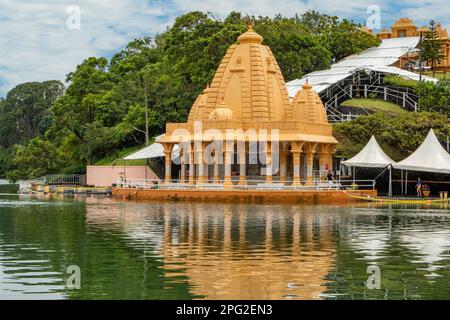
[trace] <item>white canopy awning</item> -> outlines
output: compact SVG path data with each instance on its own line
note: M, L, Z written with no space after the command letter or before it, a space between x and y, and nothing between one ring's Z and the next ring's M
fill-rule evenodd
M312 85L314 90L319 93L342 80L358 72L363 71L368 73L372 71L397 75L406 79L419 80L419 75L415 73L391 66L403 56L415 50L419 42L419 37L403 37L399 38L384 39L378 47L372 47L367 49L360 53L351 55L336 63L332 64L330 69L323 70L314 72L304 75L302 79L296 79L286 83L288 90L289 97L293 98L307 80ZM423 81L430 81L435 82L438 80L431 77L423 76Z
M342 162L342 164L349 166L362 167L383 168L396 163L388 156L385 153L381 148L373 135L372 136L369 141L363 149L356 155L352 158L348 160Z
M390 66L369 66L364 68L365 72L368 73L371 71L374 71L389 74L396 75L401 77L405 79L419 81L421 76L417 73L401 69L396 67ZM435 83L439 80L438 79L431 77L422 75L422 80L425 81L429 81Z
M438 140L433 130L431 129L424 141L415 152L405 159L395 164L394 163L394 168L414 171L419 171L441 173L446 173L450 174L450 155L442 146Z
M163 146L159 143L154 143L142 149L123 158L125 160L151 159L152 158L164 157ZM178 145L174 145L171 156L172 160L174 160L179 157L179 147ZM155 140L157 140L165 135L161 135L155 138Z

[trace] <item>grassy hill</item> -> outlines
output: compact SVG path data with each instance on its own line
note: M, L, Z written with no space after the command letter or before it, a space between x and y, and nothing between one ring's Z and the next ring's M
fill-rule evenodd
M419 81L405 79L399 76L395 75L386 75L384 78L383 82L388 85L403 87L415 88L417 86L418 82ZM449 79L450 81L450 73L436 72L434 76L437 79ZM433 77L433 75L431 71L427 71L422 74L425 76Z
M341 106L348 108L363 109L371 113L382 112L394 115L399 115L408 112L399 106L393 103L388 102L383 100L375 99L355 98L342 102Z
M145 159L137 160L123 160L123 158L143 148L143 146L136 146L128 148L119 151L114 154L107 157L95 163L95 165L116 165L114 166L120 165L135 166L142 165L146 165L146 161Z

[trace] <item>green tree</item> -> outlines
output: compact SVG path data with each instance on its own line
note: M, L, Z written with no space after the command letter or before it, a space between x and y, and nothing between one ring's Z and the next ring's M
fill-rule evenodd
M145 67L148 64L157 62L160 58L161 54L160 48L157 48L150 37L142 37L144 38L139 38L132 41L122 50L114 55L111 59L110 64L110 69L112 73L121 76L138 71Z
M305 12L299 19L300 23L311 33L320 36L321 42L331 53L333 61L338 61L352 54L358 53L370 47L377 46L381 41L375 36L367 33L360 30L360 25L354 23L348 20L344 19L341 21L338 17L325 15L313 10Z
M79 150L86 160L87 164L92 164L96 149L89 146L92 143L87 139L92 136L90 132L92 128L99 129L99 125L103 125L109 116L112 96L111 91L114 85L108 72L108 62L106 58L88 58L81 64L77 68L75 72L71 73L67 76L67 81L71 83L67 89L66 94L56 101L51 109L57 120L57 124L69 130L78 139L79 145ZM111 137L104 137L109 141Z
M450 80L446 79L440 79L435 85L433 82L425 81L420 82L416 87L416 91L419 96L419 102L420 108L424 111L430 111L439 112L450 116Z
M304 26L294 19L290 19L281 17L275 17L274 19L260 18L255 22L255 30L265 38L264 43L270 47L274 54L285 78L287 81L302 77L303 75L314 71L329 68L331 61L331 52L321 44L319 37L306 31Z
M422 58L426 61L431 61L431 67L433 74L433 78L435 75L435 68L434 68L436 61L440 61L444 56L441 45L438 33L436 29L436 24L434 20L430 20L428 29L425 33L424 38L421 45L422 54Z
M69 173L83 173L87 164L93 164L126 148L142 145L152 137L162 133L167 122L184 122L195 99L211 80L229 46L236 43L238 36L247 30L249 18L237 12L231 12L223 21L201 12L191 12L177 18L173 26L154 38L144 37L133 40L110 59L95 57L87 58L72 72L67 75L67 89L61 97L62 89L58 91L55 85L54 95L44 94L38 86L22 87L12 92L9 97L0 103L0 146L4 147L0 170L9 170L7 156L12 152L11 147L16 143L28 149L28 141L38 136L55 149L57 159L61 166L58 171ZM265 17L251 17L256 31L265 38L265 44L271 48L287 81L304 76L304 74L329 67L331 61L360 51L377 43L376 38L360 31L357 24L311 11L301 17L287 18L278 15L273 18ZM50 99L35 99L34 94Z
M15 144L30 140L39 134L39 126L41 121L48 113L51 106L56 99L64 93L64 85L59 81L46 81L44 82L31 82L20 84L8 92L6 98L0 106L0 144L4 147L10 147Z
M29 140L29 142L26 146L20 145L14 145L14 155L12 163L12 169L7 172L6 176L8 180L14 182L21 179L31 179L40 177L50 173L54 173L59 168L57 151L53 144L39 137Z
M342 158L351 158L359 152L369 140L371 135L375 135L380 145L391 158L397 161L403 159L417 149L417 148L423 141L431 128L433 128L438 138L443 142L450 133L450 126L447 116L439 113L418 112L420 113L410 112L401 115L397 117L393 117L386 113L377 113L367 116L361 116L351 122L333 125L333 131L334 135L339 142L336 152L336 156Z

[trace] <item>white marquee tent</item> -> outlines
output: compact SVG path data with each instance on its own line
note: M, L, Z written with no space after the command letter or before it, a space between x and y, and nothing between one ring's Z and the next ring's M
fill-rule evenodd
M418 171L450 174L450 155L442 146L438 140L432 128L423 142L414 153L413 153L405 159L395 164L393 168L414 171Z
M342 162L343 164L348 166L365 167L380 168L384 168L395 163L390 157L386 155L379 145L375 137L373 134L369 141L363 149L356 155L352 158Z
M416 151L402 161L398 162L393 161L390 157L386 155L377 142L373 135L367 144L357 155L350 159L342 162L343 165L357 167L382 168L389 167L389 195L392 195L392 179L391 168L406 170L405 186L404 188L406 194L407 190L408 176L408 171L418 171L438 173L450 174L450 155L442 146L438 140L432 128L422 144L418 147ZM402 174L402 182L403 180L403 172Z
M374 135L372 135L369 141L363 149L356 155L352 158L342 162L343 165L356 167L377 168L384 168L388 167L389 171L389 195L392 196L392 166L396 163L390 157L386 155L379 145Z

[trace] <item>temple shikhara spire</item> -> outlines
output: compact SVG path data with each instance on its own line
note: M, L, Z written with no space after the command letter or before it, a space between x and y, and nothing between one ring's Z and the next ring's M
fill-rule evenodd
M301 181L312 183L314 176L323 176L327 170L332 169L332 155L337 141L332 135L332 129L327 120L326 112L321 100L310 84L306 82L291 102L289 98L285 81L278 64L270 48L263 44L263 37L254 31L249 19L248 30L239 36L236 43L230 46L222 60L211 83L197 98L193 104L186 123L167 123L166 134L158 140L167 152L166 161L166 180L171 180L170 153L174 145L178 144L182 150L181 172L180 177L181 183L187 180L191 183L211 181L222 181L229 186L233 183L244 183L249 179L262 179L269 182L278 180L282 183L300 185ZM203 158L215 138L209 134L211 130L222 133L224 138L227 131L232 130L240 132L234 136L232 143L224 144L222 150L214 150L214 154L223 154L224 163L207 164ZM265 129L268 133L268 138L264 163L250 163L252 156L251 148L254 138L248 133L252 130L258 132ZM279 158L279 165L271 162L275 155ZM270 137L272 132L277 132L277 141ZM193 137L186 147L186 136ZM278 150L272 150L275 143L280 146ZM202 129L198 133L199 123ZM241 146L239 154L237 146Z

